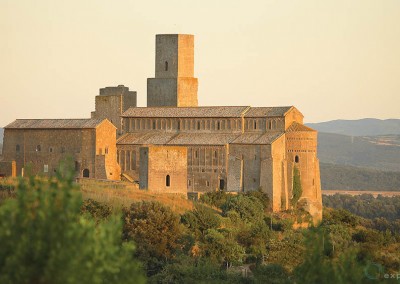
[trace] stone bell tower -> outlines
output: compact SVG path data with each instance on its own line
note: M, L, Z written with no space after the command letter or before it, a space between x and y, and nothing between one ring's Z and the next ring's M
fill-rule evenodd
M198 101L197 95L198 85L198 80L194 76L194 35L172 34L156 35L155 78L148 78L147 83L147 107L162 107L166 106L173 107L198 107Z

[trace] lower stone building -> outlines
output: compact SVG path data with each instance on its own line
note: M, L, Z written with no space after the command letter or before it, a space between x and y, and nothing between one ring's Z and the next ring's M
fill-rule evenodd
M4 135L3 158L3 162L0 166L0 174L9 175L11 170L10 165L15 162L15 175L24 175L24 171L28 171L32 174L38 174L46 176L51 176L57 171L61 161L68 159L73 161L77 177L85 177L101 179L120 180L120 167L116 162L116 128L111 122L106 119L18 119L5 127Z

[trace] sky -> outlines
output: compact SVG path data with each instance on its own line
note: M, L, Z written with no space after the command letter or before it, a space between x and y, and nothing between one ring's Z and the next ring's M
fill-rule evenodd
M18 118L87 118L94 109L95 98L101 87L123 85L138 93L138 106L146 106L146 79L154 77L155 51L155 34L195 34L195 75L199 81L199 105L280 106L294 105L305 115L305 122L317 122L340 119L381 118L400 118L400 0L213 0L193 1L168 0L153 1L115 0L0 0L0 128Z

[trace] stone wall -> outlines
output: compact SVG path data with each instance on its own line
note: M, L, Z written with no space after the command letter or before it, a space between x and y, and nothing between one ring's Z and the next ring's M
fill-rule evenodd
M172 35L156 35L156 42L155 77L147 80L147 107L170 106L180 107L191 106L196 107L198 104L197 94L198 88L198 83L197 78L194 78L194 35L181 35L176 34Z
M95 101L95 110L90 117L94 118L103 119L107 119L117 127L117 131L120 136L124 130L123 121L121 116L124 111L131 107L136 107L137 103L137 94L133 91L129 91L129 88L122 85L115 87L108 87L100 89L100 95L96 96Z
M303 193L299 202L306 203L308 208L307 210L314 215L314 219L320 220L322 217L322 200L320 180L319 169L319 161L317 157L317 131L299 131L297 132L288 132L286 135L286 140L288 167L287 169L288 173L288 180L287 182L289 190L289 198L293 195L292 191L293 179L293 170L295 166L299 169L301 182Z
M163 146L150 146L140 148L140 163L142 166L140 170L140 188L155 192L164 193L181 193L186 195L187 191L187 147Z
M115 126L110 122L108 120L104 120L96 129L96 169L97 176L101 176L97 171L100 171L104 173L101 178L104 179L116 180L120 180L121 170L120 166L117 162L117 158L116 135Z
M97 177L96 170L100 170L107 173L100 178L115 179L119 179L120 175L120 169L116 161L116 139L115 126L106 120L95 128L71 129L5 129L4 144L4 152L3 159L5 162L16 161L16 174L20 176L27 173L48 176L54 175L57 171L62 161L71 160L77 177L83 177L84 171L91 178ZM102 165L96 165L96 155L105 155Z

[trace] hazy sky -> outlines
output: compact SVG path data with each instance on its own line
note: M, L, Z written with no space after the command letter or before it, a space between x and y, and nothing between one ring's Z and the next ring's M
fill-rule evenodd
M296 1L276 0L238 1L234 0L194 1L163 0L157 1L63 0L0 0L0 127L18 118L81 118L90 116L99 88L123 84L138 92L138 106L146 106L146 79L154 76L155 35L166 33L186 33L195 35L195 74L199 81L199 105L236 105L269 106L296 105L305 116L306 122L317 122L341 118L354 119L369 117L382 118L400 118L400 0L334 0Z

